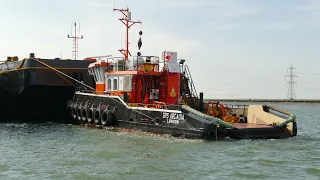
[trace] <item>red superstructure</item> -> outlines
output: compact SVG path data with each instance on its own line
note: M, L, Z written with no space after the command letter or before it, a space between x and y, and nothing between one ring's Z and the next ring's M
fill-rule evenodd
M159 61L159 57L151 56L143 56L132 57L127 61L119 59L109 58L104 61L98 61L93 63L89 66L90 72L94 77L96 82L96 89L97 93L105 92L119 95L129 103L138 104L152 104L155 102L162 102L166 104L177 104L179 95L179 73L182 80L180 68L177 58L177 53L173 52L163 52L165 56L171 55L171 59L166 59L162 62ZM160 67L161 62L164 66Z
M129 51L128 32L131 26L136 23L142 23L139 21L131 21L131 14L128 8L124 10L114 9L123 13L124 18L120 19L126 27L127 36L126 37L126 49L119 51L125 56L119 58L107 56L103 61L98 61L97 58L86 58L85 60L94 61L89 67L91 73L94 77L96 82L96 89L97 93L109 93L118 95L128 103L135 104L152 104L156 103L167 104L178 104L181 98L180 91L181 87L180 86L184 76L183 76L181 71L184 60L179 61L177 57L177 52L172 52L166 51L162 52L162 57L152 56L142 56L139 51L136 56L129 57L130 53ZM142 43L140 36L138 44L139 50L140 50ZM138 35L142 36L142 31L140 31Z

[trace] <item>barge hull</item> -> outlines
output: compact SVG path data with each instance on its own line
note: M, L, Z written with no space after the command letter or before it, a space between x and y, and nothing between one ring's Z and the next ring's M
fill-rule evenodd
M21 61L4 63L0 65L0 97L2 102L0 105L1 113L0 122L45 122L50 121L60 123L76 123L69 119L65 109L67 108L67 101L72 99L77 87L79 84L60 74L49 68L42 65L34 59L26 59ZM61 72L90 86L94 88L95 84L93 78L88 75L87 68L90 63L91 62L74 60L41 60L41 61L55 68Z

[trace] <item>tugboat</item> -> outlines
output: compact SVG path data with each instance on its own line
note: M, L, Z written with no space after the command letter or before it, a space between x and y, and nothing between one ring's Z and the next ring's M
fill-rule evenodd
M99 60L91 59L92 63L88 67L88 73L93 76L96 84L94 91L79 91L75 92L73 99L68 102L67 110L71 118L77 120L82 124L99 127L111 127L138 130L159 134L167 134L177 137L196 139L216 140L228 138L237 139L267 139L271 138L276 139L293 137L297 135L297 129L296 118L292 113L267 105L251 105L245 106L231 105L227 105L217 102L210 102L204 103L203 98L203 93L197 94L191 75L189 68L186 64L184 59L178 59L177 52L167 51L162 51L162 57L152 56L142 56L140 50L142 43L141 36L143 32L139 31L140 36L138 44L139 51L136 56L129 57L126 53L123 58L117 58L109 57L104 60ZM126 15L131 14L128 9L120 11ZM124 20L130 21L127 15ZM124 52L129 53L128 48Z

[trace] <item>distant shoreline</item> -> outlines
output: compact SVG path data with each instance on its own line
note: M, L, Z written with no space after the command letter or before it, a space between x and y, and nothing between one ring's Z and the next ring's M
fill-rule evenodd
M205 102L211 101L230 102L274 102L295 103L320 103L320 99L297 99L293 100L281 99L204 99Z

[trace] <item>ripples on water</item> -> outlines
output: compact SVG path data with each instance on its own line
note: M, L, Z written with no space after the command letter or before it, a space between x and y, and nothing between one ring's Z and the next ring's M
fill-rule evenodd
M319 125L320 117L318 113L320 105L304 104L276 104L276 106L285 108L295 113L298 121L298 134L297 138L278 140L231 140L215 142L206 142L199 140L189 140L158 136L149 136L144 133L114 132L98 129L93 129L68 125L59 125L50 123L42 124L0 124L0 179L140 179L195 179L199 180L208 179L320 179L320 157L319 142L320 136Z

